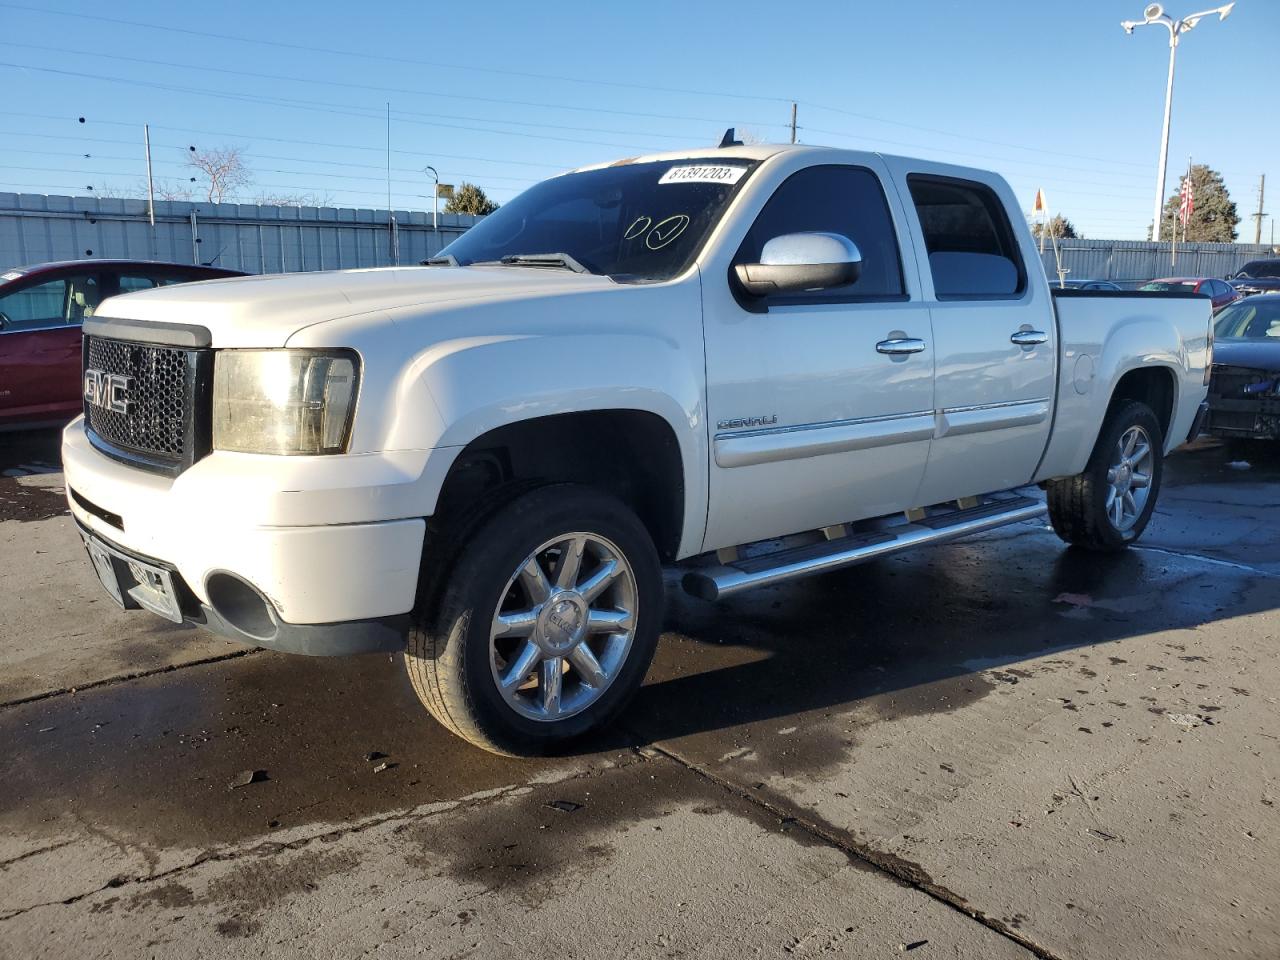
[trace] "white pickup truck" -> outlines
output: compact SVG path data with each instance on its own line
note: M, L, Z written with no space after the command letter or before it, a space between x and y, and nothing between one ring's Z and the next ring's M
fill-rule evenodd
M545 751L608 720L640 684L656 647L664 599L663 565L682 570L684 589L706 600L1043 515L1065 541L1096 550L1119 550L1140 536L1156 504L1164 455L1198 429L1212 355L1210 302L1201 296L1050 291L1014 195L999 175L932 162L821 147L725 145L580 169L538 184L491 215L423 266L216 280L113 297L84 326L85 414L65 429L63 452L70 507L103 584L117 601L267 648L316 655L401 650L422 703L449 729L490 750L517 755Z

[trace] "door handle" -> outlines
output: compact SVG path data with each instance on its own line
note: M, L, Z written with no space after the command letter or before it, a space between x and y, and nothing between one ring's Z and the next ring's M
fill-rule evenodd
M903 355L924 352L926 345L923 340L914 338L893 338L881 341L876 344L877 352L887 355Z
M1042 331L1032 330L1019 330L1011 335L1010 340L1013 344L1021 346L1033 346L1045 343L1048 339L1048 335Z

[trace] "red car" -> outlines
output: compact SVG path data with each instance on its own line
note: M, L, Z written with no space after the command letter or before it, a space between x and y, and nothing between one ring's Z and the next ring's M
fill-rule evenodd
M41 264L0 272L0 430L59 425L76 416L82 408L81 369L81 320L93 314L101 301L109 296L176 283L243 275L238 271L201 266L129 260L85 260Z
M1225 281L1214 278L1177 277L1156 279L1140 287L1140 291L1165 292L1200 293L1210 297L1212 301L1212 308L1214 315L1232 303L1242 298L1242 294Z

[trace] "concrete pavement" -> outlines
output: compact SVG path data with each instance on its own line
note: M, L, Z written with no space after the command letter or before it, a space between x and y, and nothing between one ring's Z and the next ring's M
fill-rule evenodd
M449 737L420 711L394 657L315 661L253 651L109 607L56 503L57 472L0 479L0 703L0 956L559 956L1274 957L1280 954L1280 731L1275 650L1280 632L1280 523L1274 518L1280 459L1233 469L1220 447L1205 443L1170 460L1160 510L1141 549L1110 558L1075 553L1036 523L708 606L671 590L666 631L647 684L618 726L571 756L533 763L495 759ZM11 472L57 468L30 437L0 458Z

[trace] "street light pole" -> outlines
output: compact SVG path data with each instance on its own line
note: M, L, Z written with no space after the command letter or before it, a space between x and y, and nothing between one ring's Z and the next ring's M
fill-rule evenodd
M426 166L423 172L428 172L432 175L434 183L433 194L433 232L438 233L438 211L439 181L438 174L434 167L430 166Z
M1223 6L1191 14L1176 20L1166 15L1160 3L1149 3L1143 11L1144 19L1139 21L1125 21L1120 24L1127 34L1132 34L1134 27L1148 25L1162 25L1169 31L1170 52L1161 144L1159 156L1153 214L1152 240L1158 242L1160 238L1166 179L1166 167L1171 118L1171 110L1177 48L1182 34L1194 28L1203 17L1216 14L1221 22L1229 15L1234 5L1234 1Z

